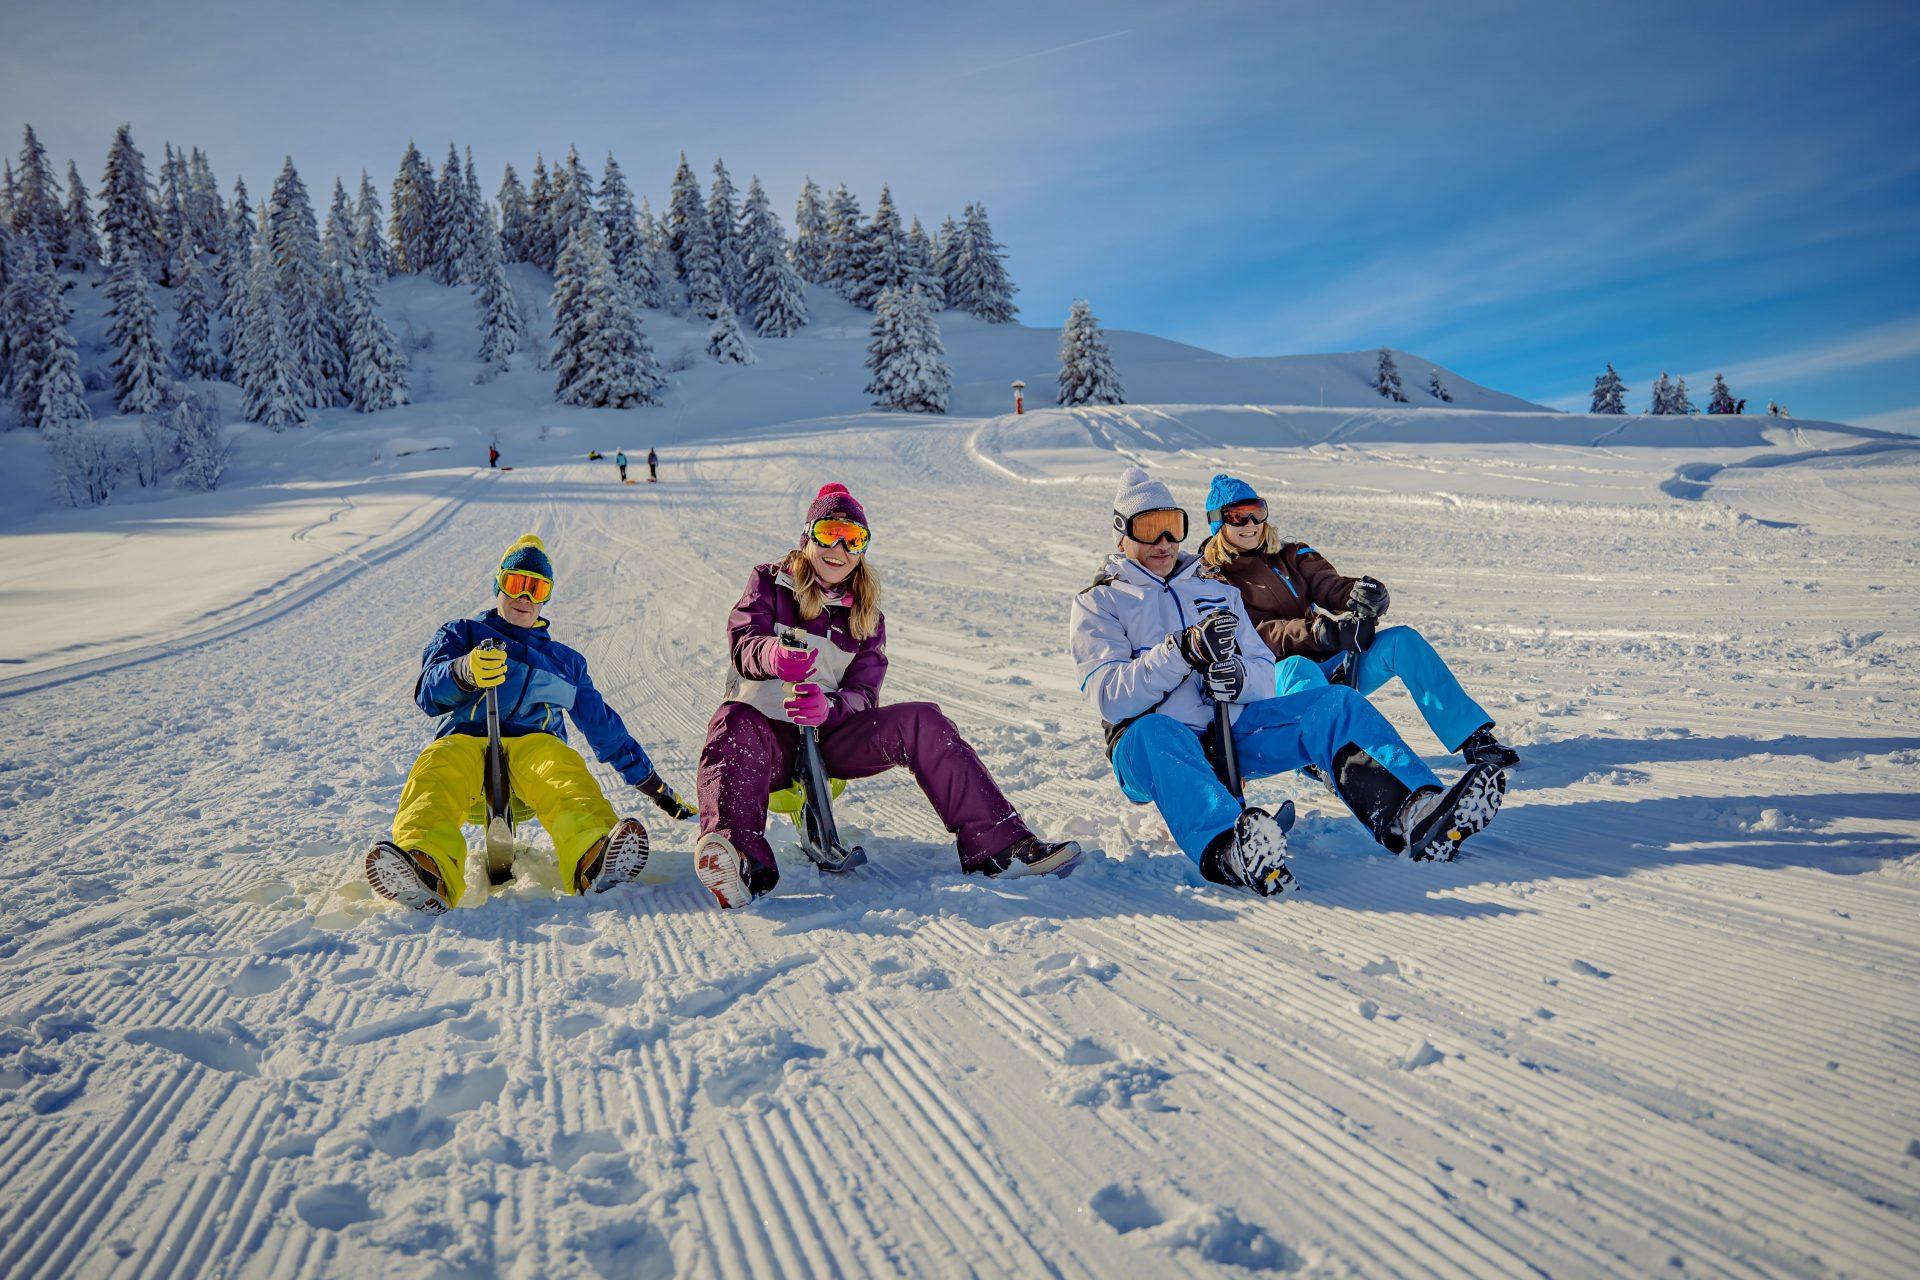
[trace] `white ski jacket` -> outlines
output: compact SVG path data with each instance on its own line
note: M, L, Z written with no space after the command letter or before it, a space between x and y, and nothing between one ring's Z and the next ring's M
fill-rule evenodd
M1184 552L1166 582L1117 552L1090 586L1078 593L1072 601L1069 644L1083 693L1099 713L1105 726L1109 752L1129 723L1155 710L1200 731L1212 725L1213 708L1200 677L1179 652L1178 635L1211 609L1227 608L1237 615L1236 641L1247 676L1239 703L1259 701L1275 696L1275 666L1268 648L1246 613L1238 590L1227 582L1199 576L1202 560ZM1241 708L1236 704L1229 711L1236 720Z

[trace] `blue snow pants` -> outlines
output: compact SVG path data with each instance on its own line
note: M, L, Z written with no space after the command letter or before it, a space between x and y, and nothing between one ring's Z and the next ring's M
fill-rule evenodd
M1304 664L1319 683L1244 705L1232 734L1243 776L1248 779L1293 771L1311 762L1333 776L1335 754L1350 743L1363 749L1411 790L1440 785L1436 776L1405 744L1384 717L1353 688L1329 685L1313 663L1298 657L1280 665ZM1198 864L1210 840L1234 826L1242 804L1219 780L1202 747L1202 733L1167 715L1152 712L1130 725L1116 744L1112 761L1121 789L1133 803L1155 803L1180 849Z
M1400 626L1379 630L1372 645L1359 655L1355 683L1359 693L1369 696L1392 679L1398 676L1442 747L1455 752L1475 730L1492 722L1492 717L1464 691L1455 676L1425 638L1414 627ZM1324 685L1346 655L1337 654L1317 664L1297 656L1278 663L1276 671L1277 693L1284 694Z

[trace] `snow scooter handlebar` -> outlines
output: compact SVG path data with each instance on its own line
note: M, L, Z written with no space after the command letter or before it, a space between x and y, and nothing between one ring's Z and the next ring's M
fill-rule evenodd
M811 726L799 726L801 738L801 769L804 792L803 821L803 851L824 872L840 873L864 864L866 856L862 847L845 848L841 843L831 809L831 783L820 752L817 730ZM801 637L790 628L781 633L781 641L791 647L804 647Z
M1243 783L1237 756L1237 748L1232 737L1230 712L1227 703L1215 701L1213 731L1216 736L1216 756L1223 783L1244 806Z
M484 769L484 785L488 819L484 831L489 882L495 884L505 883L511 877L514 832L511 785L506 755L503 747L497 686L485 690L488 739ZM500 647L493 639L485 639L478 647L491 650Z

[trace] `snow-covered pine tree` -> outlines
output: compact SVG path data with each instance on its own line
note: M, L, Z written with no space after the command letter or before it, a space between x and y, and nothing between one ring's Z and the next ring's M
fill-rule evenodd
M1409 402L1404 392L1399 374L1390 349L1384 346L1378 352L1374 389L1384 398L1400 403Z
M613 155L609 152L603 171L600 199L604 238L615 277L629 293L634 306L659 309L663 300L650 249L644 239L630 188Z
M823 284L845 294L849 288L859 261L863 235L862 217L858 201L841 183L830 194L826 211L827 234Z
M1711 415L1732 415L1737 411L1735 399L1725 381L1722 373L1716 372L1710 394L1710 401L1706 412Z
M790 249L790 259L794 272L800 280L810 283L822 283L825 279L828 244L827 217L819 186L807 176L797 205L796 218L796 234Z
M961 234L954 217L947 216L932 240L932 270L940 281L945 307L954 307L958 305L954 291L958 280L958 252Z
M866 364L873 375L866 389L877 407L909 412L945 413L949 400L952 372L946 363L938 326L925 296L889 288L876 299Z
M1625 401L1626 389L1623 381L1609 361L1603 374L1596 377L1589 413L1593 414L1622 415L1626 413Z
M360 269L376 283L383 282L394 274L393 255L383 232L383 209L375 186L367 172L363 168L354 213L354 250Z
M524 326L522 317L505 268L504 249L501 238L492 234L491 211L486 214L489 234L484 243L492 246L490 253L483 248L486 259L480 282L476 289L476 302L480 320L481 340L478 355L488 371L502 371L508 367L509 357L520 349ZM490 377L490 372L483 371L482 378Z
M439 283L450 286L464 283L462 273L471 245L464 174L457 149L451 141L436 185L435 218L431 231L432 276Z
M304 364L290 333L282 297L276 285L275 250L270 203L261 213L252 253L240 354L236 364L242 391L243 412L246 418L277 432L304 425L310 416L310 396L301 375Z
M1436 365L1430 371L1429 394L1434 398L1446 403L1450 403L1454 400L1451 392L1442 378L1440 370Z
M160 173L159 223L161 235L159 266L161 270L160 282L171 289L176 282L170 273L178 255L178 246L185 228L189 178L184 153L175 150L167 143Z
M994 240L984 204L976 202L967 206L956 255L954 281L949 283L947 303L991 323L1010 323L1019 312L1011 297L1018 290L1012 283L1005 268L1003 247Z
M141 272L150 280L158 275L156 259L160 244L160 234L143 156L133 142L129 125L123 124L117 129L103 177L101 193L103 204L102 225L111 261L131 254Z
M228 372L238 379L239 353L248 300L248 291L256 226L244 181L236 177L233 200L227 209L223 251L220 260L220 314L223 321L220 333L219 348Z
M1784 404L1773 401L1769 401L1767 408L1767 416L1778 418L1790 418L1791 416Z
M668 235L676 263L677 278L685 290L690 312L707 320L717 319L721 310L729 305L721 273L721 266L699 186L682 152L673 181L667 221Z
M705 350L717 364L748 365L755 363L757 359L746 342L732 308L728 307L722 311L709 330Z
M344 374L339 318L329 309L323 286L324 268L317 224L305 186L289 155L276 181L262 223L270 229L272 284L283 314L288 376L307 406L320 409L334 403L340 395Z
M372 278L367 273L354 271L347 278L344 322L346 358L344 395L356 413L376 413L408 403L408 385L405 373L406 364L391 331L378 314Z
M195 241L202 253L210 253L219 259L224 239L224 207L210 163L204 151L195 146L190 155L187 200L187 221L193 232Z
M0 160L0 231L10 236L15 196L15 181L10 159Z
M850 265L851 272L846 297L855 305L870 308L880 293L889 289L906 291L910 288L912 271L907 241L888 186L884 185L872 220L863 233L857 257Z
M7 248L6 287L3 306L8 347L8 372L21 421L30 428L46 428L80 424L90 420L78 369L77 351L70 329L72 310L64 295L65 285L56 274L50 257L34 236L11 236Z
M218 399L209 391L201 390L187 395L169 409L170 427L178 450L180 482L187 487L208 492L216 488L225 471L229 455Z
M945 308L945 295L944 282L934 268L933 246L917 215L912 221L906 240L908 276L904 288L910 291L917 289L926 295L932 308L937 312Z
M94 224L88 195L75 164L69 161L68 196L62 220L65 238L59 264L63 269L81 271L100 265L102 254L99 237Z
M108 335L113 351L114 390L117 405L123 413L144 414L158 409L166 376L164 360L156 336L156 310L147 292L147 281L133 255L129 254L116 259L104 289L108 302Z
M336 279L328 281L329 296L336 300L344 300L344 288L338 285L337 278L362 269L356 242L356 217L342 182L337 179L322 237L322 262L328 273Z
M11 399L13 387L13 335L17 322L11 290L11 277L15 238L10 227L10 210L0 209L0 398Z
M529 213L527 227L527 261L550 273L556 271L559 246L554 242L552 214L553 191L550 177L542 155L538 151L529 190Z
M1652 384L1649 414L1662 416L1669 415L1675 411L1673 407L1673 386L1668 374L1663 370Z
M660 300L659 306L664 309L672 309L680 306L684 300L676 277L677 260L673 252L666 226L666 217L653 215L646 197L641 198L639 216L641 237L647 249Z
M500 212L500 233L504 259L508 262L528 261L528 244L530 209L527 196L513 164L505 165L502 182L496 197Z
M555 245L564 246L576 228L586 222L599 220L594 207L595 194L591 176L573 147L569 147L564 163L555 166L551 218ZM603 249L605 244L603 230L601 238Z
M1094 404L1107 405L1125 403L1123 390L1097 319L1092 313L1088 301L1075 300L1061 335L1057 403L1063 406Z
M790 336L809 321L800 282L787 251L784 231L756 175L752 178L741 215L740 236L744 258L745 281L742 304L758 335L779 338Z
M53 260L63 255L65 243L58 185L47 155L32 126L25 126L20 169L14 184L9 224L16 236L34 238Z
M552 350L557 399L566 404L622 408L658 402L659 373L638 324L638 311L614 276L597 219L587 218L577 225L560 257L552 306L554 321Z
M717 158L712 170L713 176L706 207L708 221L712 231L721 282L730 305L737 309L742 307L745 278L744 255L737 240L738 206L737 191L726 168L723 158Z
M213 304L210 269L203 263L195 235L193 221L184 224L176 262L170 272L175 280L176 325L171 348L174 369L181 378L215 379L221 375L221 365L211 331Z
M433 259L433 238L438 219L436 195L432 172L414 142L410 140L393 183L390 214L390 235L393 269L396 273L423 274L431 270Z
M1685 379L1683 375L1676 380L1672 393L1671 412L1676 415L1691 415L1697 412L1697 408L1690 399Z

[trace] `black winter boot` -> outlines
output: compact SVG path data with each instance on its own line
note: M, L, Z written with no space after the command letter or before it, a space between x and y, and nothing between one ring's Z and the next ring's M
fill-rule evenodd
M1388 769L1356 744L1348 743L1334 753L1333 789L1382 846L1397 854L1406 847L1397 826L1397 821L1411 793Z
M1489 723L1475 730L1457 749L1467 765L1487 764L1503 770L1515 767L1521 761L1518 753L1495 737L1493 733L1493 725Z

